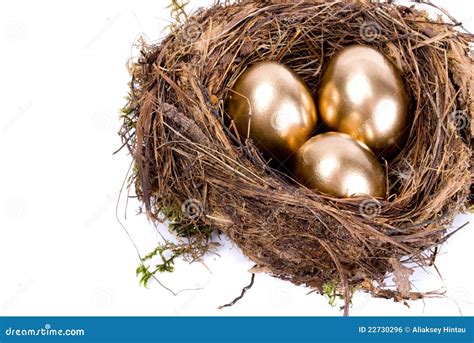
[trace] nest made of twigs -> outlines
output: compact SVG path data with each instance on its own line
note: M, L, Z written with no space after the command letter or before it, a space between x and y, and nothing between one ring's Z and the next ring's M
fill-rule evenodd
M360 287L375 295L399 300L419 298L423 295L411 291L401 259L423 265L433 264L437 246L448 238L447 230L455 215L466 208L472 176L470 171L471 141L470 123L473 106L473 66L468 47L473 37L458 30L456 24L430 20L424 11L391 4L371 3L274 0L257 2L243 1L232 4L218 4L195 13L157 44L142 43L140 58L133 64L130 98L123 115L122 139L134 158L135 166L134 181L137 194L144 204L149 219L160 220L162 212L172 218L182 240L180 252L190 259L199 259L212 245L212 231L224 232L262 270L284 279L318 289L328 282L337 282L347 302L354 287ZM314 192L298 185L286 175L268 165L251 142L242 138L229 127L224 103L228 89L242 72L252 63L263 60L279 61L291 67L313 90L317 89L324 68L331 56L343 47L357 43L373 46L387 56L399 67L411 95L412 121L405 147L398 156L386 164L391 196L385 201L356 198L338 199ZM397 279L397 290L382 287L387 272L394 272Z

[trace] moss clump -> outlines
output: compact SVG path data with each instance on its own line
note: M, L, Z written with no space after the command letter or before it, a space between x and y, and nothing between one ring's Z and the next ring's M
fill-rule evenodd
M198 260L213 247L217 245L212 239L212 235L214 231L209 225L200 225L192 221L188 221L182 211L180 206L166 204L162 204L161 211L164 216L169 222L169 231L175 234L178 242L172 242L167 240L163 243L158 244L156 248L141 259L140 263L136 270L136 274L140 279L139 284L147 287L148 281L154 277L159 273L170 273L174 271L174 262L176 258L181 257L185 260L192 262ZM160 258L157 264L152 262L155 258Z

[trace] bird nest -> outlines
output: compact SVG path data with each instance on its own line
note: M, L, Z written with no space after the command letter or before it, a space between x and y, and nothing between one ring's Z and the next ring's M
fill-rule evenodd
M134 160L133 174L130 180L148 218L158 222L167 219L177 239L158 246L154 252L143 258L139 270L145 281L159 271L170 271L177 256L194 261L217 249L220 233L227 235L256 266L251 272L262 271L297 284L344 297L346 314L352 292L359 288L377 296L399 300L417 299L427 295L410 290L408 263L425 266L433 264L438 246L451 236L449 229L455 215L467 209L470 196L471 118L473 107L473 65L469 49L473 36L458 29L461 25L445 13L451 20L431 19L423 10L386 3L299 1L275 1L248 1L220 4L198 11L183 20L180 12L167 37L155 44L140 42L140 55L130 66L132 77L128 105L123 109L121 135ZM288 175L270 165L256 148L251 140L240 137L228 122L225 106L226 95L238 76L251 64L264 60L280 61L290 67L314 90L318 88L322 73L330 58L344 46L362 44L372 46L390 58L401 70L410 96L412 121L403 150L392 160L383 162L388 178L390 196L385 200L365 198L334 198L308 189L298 184ZM396 287L391 289L383 283L389 273L393 273ZM161 257L161 263L151 267L144 263L155 255Z

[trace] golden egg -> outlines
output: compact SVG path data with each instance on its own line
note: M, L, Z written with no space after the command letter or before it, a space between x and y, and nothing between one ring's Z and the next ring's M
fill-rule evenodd
M330 130L346 133L364 143L378 155L387 157L400 148L408 126L408 97L399 71L396 66L381 53L370 47L359 45L344 48L332 58L323 76L319 93L318 107L321 118Z
M268 61L255 64L246 70L236 81L232 89L228 92L227 103L227 112L243 138L251 138L255 145L267 156L282 162L286 160L308 139L315 128L317 121L316 108L311 93L303 81L290 69L281 63Z
M346 134L335 132L329 132L312 137L297 152L294 163L294 175L304 185L311 189L316 189L323 193L337 197L345 197L369 195L375 197L386 197L386 180L384 170L373 153L368 147Z

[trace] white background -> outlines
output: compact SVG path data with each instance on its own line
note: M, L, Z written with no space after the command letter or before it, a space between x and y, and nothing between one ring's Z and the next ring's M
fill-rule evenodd
M249 281L252 262L242 256L241 252L223 237L220 256L208 256L203 265L178 262L175 272L161 280L176 291L185 288L203 288L174 296L153 282L148 290L140 286L134 274L138 261L134 248L115 218L115 206L121 184L130 163L130 157L123 153L112 157L112 152L119 147L118 126L118 109L124 105L129 76L125 67L127 59L133 55L132 45L141 32L152 42L162 37L170 19L166 1L23 1L0 2L0 107L0 315L342 315L338 307L331 308L324 297L316 294L306 295L309 290L262 274L257 275L254 286L241 301L231 308L219 311L217 307L233 299ZM433 268L415 273L411 280L419 290L447 290L446 297L410 303L410 309L401 304L358 293L353 297L352 315L474 315L473 240L473 228L471 224L441 247L437 262L443 281ZM126 226L144 254L152 249L159 239L156 229L142 216L135 216L137 202L130 202ZM445 1L435 0L474 31L473 9L471 0ZM453 228L473 219L471 215L459 215L455 221ZM191 0L191 8L211 2Z

